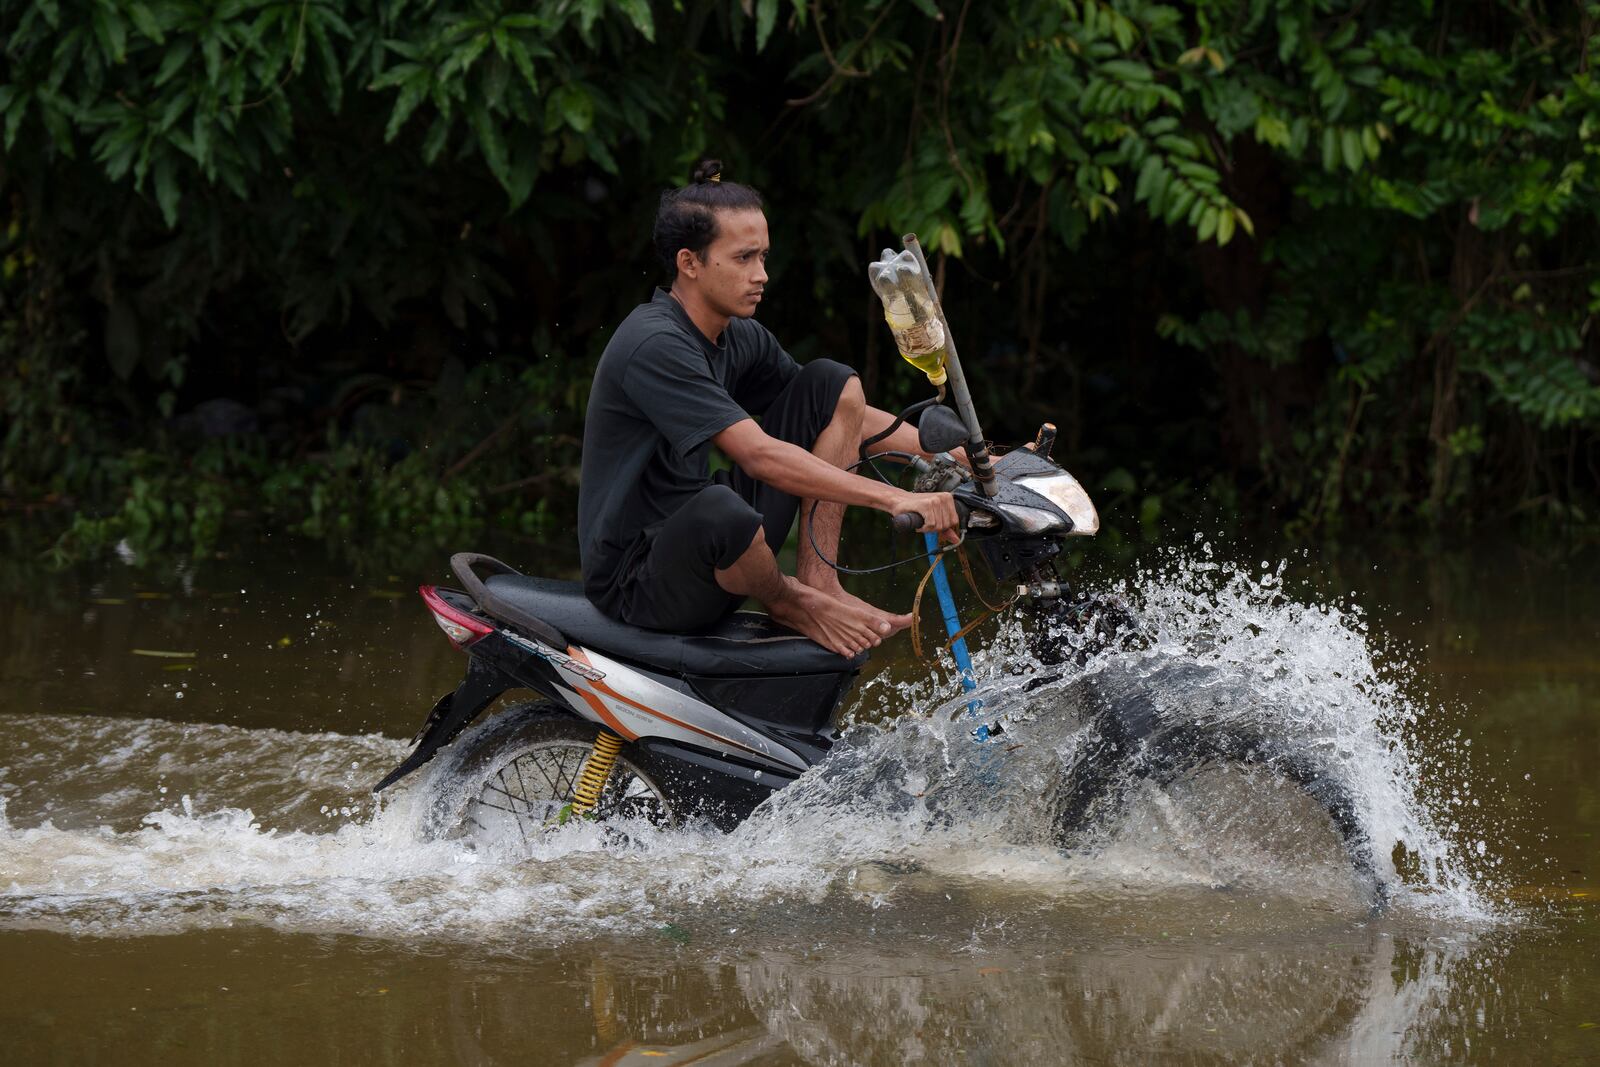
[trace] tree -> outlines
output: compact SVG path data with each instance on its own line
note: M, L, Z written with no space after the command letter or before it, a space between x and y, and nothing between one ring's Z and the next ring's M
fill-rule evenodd
M0 491L22 498L53 491L106 500L127 489L70 458L120 452L207 396L234 396L253 408L299 388L291 426L265 448L278 462L351 430L349 398L447 380L449 366L557 352L565 364L526 382L551 434L571 433L603 329L643 294L652 197L710 151L769 195L787 306L774 325L799 348L849 350L872 377L881 336L859 270L876 245L914 228L938 260L976 378L1006 413L996 430L1024 433L1026 419L1065 412L1071 444L1109 444L1092 462L1159 451L1150 468L1111 481L1146 498L1183 476L1293 507L1306 528L1353 514L1381 520L1538 500L1569 510L1599 487L1600 376L1595 362L1597 162L1600 91L1588 65L1600 4L1410 2L1376 7L1348 0L1210 0L1182 6L1133 0L817 0L565 0L526 7L496 2L0 0L7 66L0 78L9 226L1 342L24 373L8 377ZM429 469L442 475L477 436L464 424L462 443Z

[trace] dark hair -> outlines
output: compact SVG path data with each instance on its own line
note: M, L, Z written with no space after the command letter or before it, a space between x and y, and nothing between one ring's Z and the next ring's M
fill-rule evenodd
M722 180L722 161L707 159L696 166L689 185L662 193L653 229L653 243L659 259L670 274L675 276L677 251L687 248L700 259L719 234L716 213L722 211L763 210L763 200L756 190L746 185Z

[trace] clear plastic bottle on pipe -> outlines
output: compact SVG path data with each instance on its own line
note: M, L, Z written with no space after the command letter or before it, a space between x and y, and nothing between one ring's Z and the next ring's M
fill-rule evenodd
M902 358L925 374L932 385L941 387L946 381L945 361L946 343L944 328L932 301L920 267L913 252L885 249L879 260L868 265L869 280L884 306L885 315Z

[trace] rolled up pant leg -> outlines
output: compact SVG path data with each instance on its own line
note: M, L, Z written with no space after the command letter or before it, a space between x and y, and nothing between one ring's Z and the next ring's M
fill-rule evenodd
M654 529L643 561L622 589L622 619L632 624L655 629L689 632L704 628L734 610L745 598L728 593L717 583L714 571L732 566L748 549L762 524L762 516L728 485L708 485Z

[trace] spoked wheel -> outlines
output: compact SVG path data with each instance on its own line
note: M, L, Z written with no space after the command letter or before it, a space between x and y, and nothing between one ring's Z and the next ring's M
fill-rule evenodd
M581 778L602 731L593 724L576 718L551 702L542 701L514 706L460 736L440 757L441 764L431 779L435 793L425 825L430 837L462 837L531 843L542 833L575 817L605 822L641 820L660 827L675 822L675 805L644 761L625 747L614 762L592 811L586 814L574 808Z

